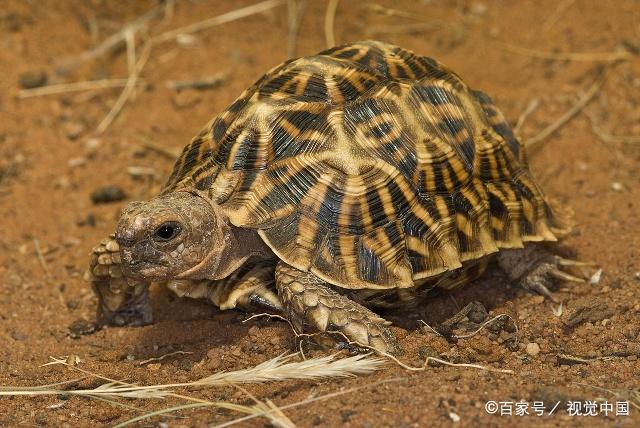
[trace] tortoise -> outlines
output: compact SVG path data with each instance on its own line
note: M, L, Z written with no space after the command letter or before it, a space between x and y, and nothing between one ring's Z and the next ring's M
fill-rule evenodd
M496 260L511 280L554 299L548 287L556 280L583 281L562 269L578 263L539 249L543 243L556 241L571 231L570 213L550 203L528 170L525 147L517 140L504 117L487 95L470 87L441 63L397 46L375 41L364 41L332 48L311 56L289 60L269 71L212 121L185 147L160 195L147 202L132 202L122 213L115 232L93 250L88 276L99 299L98 319L105 325L144 325L153 321L148 292L150 282L165 281L177 295L208 299L221 308L264 309L284 313L297 331L337 332L352 343L382 352L402 352L387 321L372 310L419 308L434 288L449 289L479 278L491 260Z

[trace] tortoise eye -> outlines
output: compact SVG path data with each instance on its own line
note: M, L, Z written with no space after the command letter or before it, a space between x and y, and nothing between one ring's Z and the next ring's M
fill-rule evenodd
M158 241L162 241L162 242L171 240L175 238L181 231L180 224L173 222L166 222L159 226L155 231L153 236L154 240Z

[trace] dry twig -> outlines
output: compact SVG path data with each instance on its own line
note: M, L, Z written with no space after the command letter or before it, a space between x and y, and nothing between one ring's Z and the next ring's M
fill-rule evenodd
M186 355L193 354L193 352L181 351L175 351L163 355L159 357L154 357L144 360L141 361L137 364L142 365L156 361L160 361L168 357L181 354Z
M587 364L596 361L602 360L607 361L621 357L609 356L603 356L599 357L587 358L565 354L557 354L557 358L562 361Z
M461 39L464 34L464 28L459 24L428 18L414 12L410 12L384 7L386 6L370 3L366 5L371 11L385 16L402 18L421 22L415 26L405 23L395 26L395 30L391 25L385 29L390 33L399 32L409 32L419 30L423 30L431 28L447 28L453 31L454 35L454 40ZM376 30L384 32L385 27L373 27L367 32L371 33Z
M540 143L545 140L573 118L592 100L602 87L606 77L606 68L598 76L584 95L566 112L556 121L544 129L532 138L525 140L524 145L530 150L538 149L540 147Z
M508 314L500 314L484 322L474 331L470 333L462 335L451 335L450 337L457 339L469 338L473 337L486 327L488 325L500 319L505 318L509 318L513 323L515 327L516 344L518 340L517 336L518 332L517 322ZM432 327L422 320L418 320L418 322L429 328L432 332L441 337L444 336Z
M575 2L575 0L561 0L558 4L553 14L548 17L545 21L542 26L542 30L546 32L552 28L559 19Z
M189 34L197 32L219 25L230 22L259 13L266 11L283 4L285 0L267 0L217 16L166 32L153 37L151 41L155 44L169 41L182 34Z
M224 83L228 78L230 73L226 72L222 72L208 78L196 80L176 81L171 80L167 82L167 87L172 90L179 91L187 89L195 89L199 90L212 89L217 87Z
M626 135L614 135L607 131L599 124L597 119L594 114L587 109L583 109L583 113L589 120L593 131L596 136L601 139L604 143L613 144L640 144L640 136Z
M307 0L287 0L288 10L288 28L287 51L287 58L293 58L296 54L299 29L301 20L307 5Z
M514 134L520 139L522 139L521 133L522 127L529 115L533 113L540 105L539 99L535 98L530 101L526 108L519 117L516 124L513 129Z
M325 16L324 24L325 40L326 47L329 48L336 46L335 36L335 32L334 28L336 11L338 6L339 0L329 0L326 11Z
M371 346L355 341L351 341L342 331L328 330L323 332L309 333L302 333L297 331L289 320L281 316L266 313L252 316L245 321L261 316L266 316L285 320L290 326L296 338L307 337L312 337L324 335L334 335L342 337L347 345L356 347L360 349L366 349L390 359L405 369L411 371L425 371L429 362L434 361L445 365L457 367L469 367L489 371L513 374L513 370L503 369L497 369L480 365L463 363L453 363L434 357L427 357L421 367L413 367L402 362L394 356L385 352L380 352ZM482 325L478 331L491 322L500 317L509 315L503 314L488 321Z
M47 264L45 260L40 247L39 240L35 238L33 238L33 240L37 257L41 266L45 273L46 278L49 279L51 278L51 274Z
M613 52L595 53L561 52L547 52L499 42L495 42L494 45L499 48L513 53L542 59L559 60L586 62L614 62L622 60L628 60L632 57L631 53L626 50L621 50Z
M435 29L440 27L439 24L431 22L418 22L414 23L391 25L374 25L366 28L366 33L375 36L393 34L413 34Z

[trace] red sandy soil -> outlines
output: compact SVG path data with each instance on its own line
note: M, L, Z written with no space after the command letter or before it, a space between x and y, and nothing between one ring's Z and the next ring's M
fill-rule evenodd
M145 85L103 134L94 136L94 129L116 101L119 89L17 99L21 78L28 72L46 72L49 84L94 79L127 77L125 48L108 53L60 75L55 70L60 61L84 52L154 6L153 1L14 1L3 1L0 16L0 341L0 385L29 386L61 382L78 376L63 367L42 366L52 356L79 355L83 369L140 384L185 382L219 371L250 367L269 358L297 350L289 325L279 321L242 321L248 315L232 311L222 312L203 302L175 298L162 288L153 290L156 323L143 328L109 328L73 339L68 328L77 319L94 320L96 300L82 277L91 247L112 231L120 210L131 200L151 197L173 166L169 159L140 145L143 138L173 150L181 148L212 117L266 71L287 58L287 15L286 6L196 33L190 47L171 41L154 49L141 75ZM564 302L562 316L554 316L551 303L511 285L495 268L473 285L434 298L418 314L392 317L406 352L402 360L417 367L427 355L515 371L512 375L458 367L430 366L423 372L409 372L392 363L376 374L354 379L248 385L248 392L281 406L345 389L394 378L403 379L284 411L299 426L403 427L426 426L640 426L640 409L631 406L630 416L568 416L566 402L587 400L632 401L625 393L640 389L640 299L640 221L640 144L599 139L586 115L579 113L531 155L532 171L548 194L574 209L579 228L558 246L558 253L595 262L604 269L600 283L565 286L556 293ZM606 81L586 109L605 133L640 136L640 4L636 1L378 1L405 15L380 13L361 2L343 0L338 6L335 29L337 43L373 38L385 40L438 59L458 72L470 85L491 95L513 125L534 98L541 104L523 125L522 134L527 139L558 119L593 82L604 62L545 59L504 49L504 43L547 52L630 52L627 60L609 67ZM144 413L85 398L47 397L0 398L0 426L110 426ZM417 318L438 324L473 299L482 302L492 315L509 313L518 321L518 345L506 346L512 332L484 330L472 338L452 342L417 328ZM147 31L153 35L251 4L247 1L181 1L176 2L174 13L152 20ZM296 55L307 55L325 48L323 25L326 1L310 0L302 20ZM163 416L140 422L140 426L208 426L233 419L237 413L206 408L179 412L185 419ZM487 400L562 403L551 417L488 415L484 407ZM174 92L166 81L202 79L220 72L231 73L223 85L211 90ZM245 393L228 387L195 392L201 398L247 404L253 403ZM108 185L120 186L129 196L121 202L94 205L89 197L95 189ZM152 183L129 176L129 166L151 167L157 176ZM174 401L130 401L126 403L150 411L178 404ZM139 362L175 351L185 351L149 365ZM76 387L97 387L101 380L82 380ZM266 426L266 419L255 419L242 426ZM566 354L593 361L581 363L557 355ZM44 261L38 261L36 241ZM595 387L619 391L619 396ZM310 350L313 356L330 351Z

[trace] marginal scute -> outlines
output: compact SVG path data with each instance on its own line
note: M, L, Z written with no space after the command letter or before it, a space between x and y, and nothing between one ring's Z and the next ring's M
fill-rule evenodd
M470 89L456 74L434 60L386 43L365 41L337 47L309 57L292 60L275 67L241 95L229 108L209 123L183 152L164 191L193 187L207 192L235 226L255 229L280 259L297 269L310 272L333 285L345 288L378 290L415 287L454 286L461 272L479 265L483 270L488 256L504 248L519 248L529 241L553 241L569 231L566 215L548 202L528 171L526 154L505 119L486 94Z

